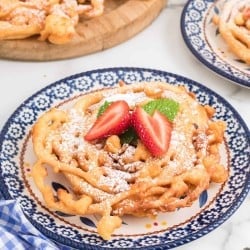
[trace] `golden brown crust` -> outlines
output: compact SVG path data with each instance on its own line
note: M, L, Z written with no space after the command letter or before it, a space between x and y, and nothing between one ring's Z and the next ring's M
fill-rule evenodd
M104 5L104 0L91 0L90 4L85 3L85 1L71 0L23 0L0 0L0 40L15 39L23 39L31 36L38 35L41 41L47 40L54 44L64 44L69 42L76 36L76 32L75 28L79 21L80 16L83 15L90 18L101 15L103 13Z
M70 110L64 110L52 109L40 117L34 126L32 135L34 150L38 159L33 168L32 174L38 188L42 193L48 208L76 214L100 214L102 218L98 225L98 231L104 239L109 239L111 234L120 224L119 217L125 214L129 214L137 216L153 216L159 212L173 211L179 208L189 206L196 200L203 191L209 187L210 182L223 183L227 178L227 170L221 165L219 148L222 143L225 129L225 123L221 121L212 121L213 108L209 106L202 106L195 100L194 95L189 93L183 88L160 82L125 85L112 89L106 89L84 95ZM160 158L153 157L139 140L137 145L122 144L118 136L111 136L104 140L95 143L90 143L84 140L84 135L95 121L98 109L106 100L111 101L118 99L126 99L132 111L136 106L156 98L170 98L179 103L179 111L173 122L173 129L168 152ZM55 173L62 172L69 182L73 193L69 194L62 191L54 195L52 188L45 185L44 180L47 173L45 165L52 168Z
M219 16L214 17L213 20L216 25L218 25L220 33L225 42L228 46L229 50L239 58L248 64L250 64L250 15L247 15L250 9L250 0L228 0L224 5Z

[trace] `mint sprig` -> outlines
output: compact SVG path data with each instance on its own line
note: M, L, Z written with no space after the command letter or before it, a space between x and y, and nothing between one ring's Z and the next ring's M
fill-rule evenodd
M167 98L162 98L158 99L150 101L143 106L143 108L148 114L153 115L154 111L157 110L164 115L171 121L173 121L179 110L179 103L171 99Z
M176 116L179 110L179 103L169 98L159 98L161 99L157 99L150 101L141 107L148 113L148 114L153 115L154 111L158 110L158 111L164 115L172 122ZM123 133L119 136L122 144L136 144L137 142L138 137L136 133L132 127L129 128ZM112 103L112 102L105 101L98 111L97 116L98 117L102 115Z
M135 131L132 127L129 127L126 131L119 136L121 141L121 144L125 144L136 145L137 143L138 136L137 135Z

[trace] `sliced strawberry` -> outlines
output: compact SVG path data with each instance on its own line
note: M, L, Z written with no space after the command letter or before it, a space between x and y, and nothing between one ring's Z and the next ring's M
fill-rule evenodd
M243 18L246 20L250 19L250 7L246 8L243 10Z
M132 115L132 124L142 142L147 148L153 156L161 156L166 153L169 147L170 140L171 138L172 124L167 118L167 117L156 110L153 114L153 116L151 116L145 111L141 107L137 107Z
M94 124L85 136L84 135L85 140L89 141L97 139L99 139L107 137L111 135L118 135L125 131L129 126L130 124L130 120L131 116L129 112L129 108L128 104L124 101L120 100L122 101L116 101L110 104L110 105L104 112L101 116L99 116Z

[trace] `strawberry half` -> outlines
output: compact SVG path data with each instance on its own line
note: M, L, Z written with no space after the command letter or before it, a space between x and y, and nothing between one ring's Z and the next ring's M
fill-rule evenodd
M246 20L250 19L250 7L246 8L243 10L243 18Z
M156 110L151 117L142 107L137 107L132 115L132 124L142 142L147 148L153 156L160 156L167 152L170 143L172 127L172 123L167 119L167 117Z
M84 137L85 140L89 141L97 139L101 139L107 137L111 135L118 135L125 131L129 126L130 124L130 120L131 116L129 112L129 108L128 104L124 101L120 100L122 101L116 101L110 104L110 106L106 109L102 115L98 117L94 124L88 132Z

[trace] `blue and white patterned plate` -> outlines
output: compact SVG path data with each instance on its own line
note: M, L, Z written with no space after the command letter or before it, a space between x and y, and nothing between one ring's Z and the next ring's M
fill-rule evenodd
M217 27L212 23L212 16L220 14L223 4L227 0L189 0L183 10L181 18L181 30L185 43L196 58L214 72L233 82L245 87L250 87L250 65L248 65L237 58L229 51L227 46L220 35Z
M0 135L0 189L5 199L15 199L20 202L23 212L33 225L52 240L77 249L101 249L105 248L122 249L134 249L138 248L149 249L169 249L186 243L201 237L217 227L231 216L244 200L250 188L249 174L250 170L249 162L250 158L249 150L250 144L250 139L248 128L240 116L230 104L211 90L187 78L158 70L135 68L112 68L86 72L71 76L53 83L36 93L19 106L6 123ZM42 113L55 106L63 108L73 104L79 96L87 92L116 85L120 79L129 84L142 81L164 81L174 85L182 85L196 94L200 103L212 105L216 109L215 119L221 119L227 122L225 141L221 148L222 163L229 168L230 175L228 181L222 185L212 184L210 188L202 193L198 200L191 207L180 209L175 212L161 214L153 219L146 218L124 217L122 226L115 233L110 241L103 241L96 232L96 225L98 218L94 216L72 216L61 213L49 211L45 206L43 200L30 175L31 166L35 161L30 134L33 124ZM53 175L47 180L55 190L60 186L66 188L66 184Z

